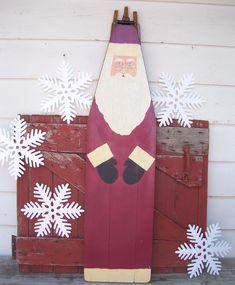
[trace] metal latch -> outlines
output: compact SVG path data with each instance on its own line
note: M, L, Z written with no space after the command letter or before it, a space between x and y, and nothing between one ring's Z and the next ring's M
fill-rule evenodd
M183 147L184 157L184 167L183 176L183 180L186 181L190 179L190 146L189 144L185 144Z

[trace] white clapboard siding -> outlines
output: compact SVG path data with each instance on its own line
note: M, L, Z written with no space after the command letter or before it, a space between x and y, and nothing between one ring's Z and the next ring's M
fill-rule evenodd
M0 255L11 255L12 253L12 243L11 238L12 240L12 235L16 235L17 233L17 227L15 226L8 226L0 225L0 245Z
M218 239L223 240L224 240L228 242L230 244L231 248L227 256L225 257L234 258L235 256L235 243L234 234L234 230L222 230L221 237ZM223 263L223 259L221 259L222 265Z
M218 45L235 46L235 36L234 31L235 27L234 6L212 5L194 5L190 3L177 3L177 1L171 1L169 3L162 1L116 1L93 0L94 1L75 0L67 2L63 0L37 1L21 0L19 6L14 0L2 1L1 9L2 9L0 32L0 38L22 38L71 39L108 40L110 33L110 26L114 9L119 9L121 14L124 5L127 5L131 11L136 10L138 11L142 34L142 41L161 42L213 45ZM217 4L223 4L222 0L217 2Z
M0 207L0 225L11 226L15 226L16 224L16 194L15 192L11 192L7 191L9 192L1 192Z
M235 197L235 162L230 163L228 162L211 162L209 163L208 172L208 194L209 196L220 197Z
M214 5L231 6L235 6L234 1L235 0L121 0L124 2L132 2L130 1L138 2L136 1L145 2L152 2L156 3L158 2L175 3L183 3L194 4L199 5L197 4L206 5ZM118 1L116 0L111 0L114 1Z
M233 125L212 125L210 126L209 137L209 160L212 161L220 161L231 162L235 162L235 126ZM230 181L232 186L235 182L234 181ZM226 109L225 111L225 116L226 114Z
M0 80L0 94L4 94L7 99L5 103L0 106L0 113L2 118L14 118L18 114L46 114L41 111L41 102L48 94L43 91L39 85L39 81L37 79L19 80ZM94 95L96 86L98 81L94 81L91 87L86 91L89 91L91 95ZM89 110L80 110L79 113L81 115L88 115ZM52 72L51 76L56 76L55 72ZM58 109L53 113L58 114ZM1 126L1 117L0 119L0 128ZM11 103L14 102L14 104ZM24 103L27 102L27 104Z
M235 4L235 0L91 0L44 0L40 1L22 0L0 0L0 128L8 128L10 121L18 114L40 114L40 103L45 95L38 85L37 78L43 74L55 76L56 67L62 60L64 54L74 68L75 74L79 71L87 71L92 73L95 81L91 89L93 95L102 65L110 34L110 28L114 10L118 8L121 15L124 6L128 6L130 11L137 10L140 24L142 45L146 68L151 89L159 87L158 79L161 72L169 72L178 79L185 73L194 73L196 83L195 88L208 102L199 110L195 112L195 118L209 120L210 124L208 187L208 224L219 222L223 230L222 238L230 242L233 247L228 257L235 257L235 140ZM8 174L7 165L0 166L0 255L11 254L11 235L16 234L17 215L16 210L16 181Z
M84 41L80 42L75 41L71 42L63 41L45 41L41 40L37 41L9 41L5 41L0 41L0 59L1 65L0 74L0 78L36 78L44 73L53 74L57 66L63 59L63 53L77 70L87 71L93 74L95 79L98 79L108 42L88 42ZM196 83L201 84L235 85L235 64L231 64L235 59L235 54L234 49L230 48L197 47L160 44L142 44L143 52L148 78L151 81L157 81L161 72L168 72L173 74L178 77L185 73L194 72Z
M23 80L14 79L8 80L2 80L0 82L0 94L7 98L6 102L0 105L0 113L3 118L14 117L18 114L41 114L40 106L42 99L48 94L43 92L39 86L39 82L35 79ZM211 124L222 124L235 125L235 87L195 85L195 90L203 96L206 101L202 108L194 112L195 119L209 120ZM97 82L95 80L89 90L90 94L94 95ZM159 83L150 83L150 90L160 89ZM54 71L49 75L56 76L55 71ZM88 114L88 110L82 113L84 114ZM78 71L75 66L73 70ZM226 110L226 117L224 114L224 110Z
M205 100L206 102L202 107L197 110L192 112L194 115L194 119L208 120L212 125L218 124L222 124L235 125L235 95L234 97L235 91L235 87L206 85L201 85L195 84L194 91L198 92ZM150 89L153 91L157 89L162 90L158 82L154 83L150 83ZM180 77L173 74L178 81ZM224 110L226 110L226 115L225 117Z
M235 197L222 197L224 198L218 197L209 197L208 202L208 214L207 218L208 220L208 224L212 223L219 222L220 225L222 229L231 229L235 230L235 218L234 220L235 214L235 206L234 208L235 202Z
M2 166L0 163L0 201L1 199L1 192L16 192L16 182L9 174L8 169L8 165L6 164ZM14 214L16 213L16 209L13 210ZM1 213L1 208L0 211ZM1 226L1 222L0 224Z

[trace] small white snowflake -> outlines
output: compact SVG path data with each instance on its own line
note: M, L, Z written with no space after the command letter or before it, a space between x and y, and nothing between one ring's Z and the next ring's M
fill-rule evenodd
M178 123L182 126L187 127L191 127L193 116L190 111L195 110L201 107L205 101L196 91L193 91L194 85L194 81L193 74L183 75L178 84L173 77L167 73L161 73L159 80L159 84L162 88L162 90L156 90L152 92L152 96L153 104L155 108L155 113L160 126L164 126L168 125L172 123L173 119L178 119Z
M91 74L83 72L79 72L78 77L74 77L73 69L70 64L65 61L57 67L57 78L51 77L46 75L39 78L40 85L42 88L48 95L42 102L41 107L42 111L47 112L54 112L54 110L58 108L62 119L69 124L74 119L77 114L77 108L80 108L82 110L89 110L92 102L92 96L87 92L84 91L91 85L92 81Z
M175 253L183 260L191 260L191 263L188 264L188 273L190 278L199 276L202 272L202 270L206 267L208 274L219 275L221 268L221 263L218 257L224 257L228 253L231 248L229 244L225 241L219 241L218 239L221 235L221 230L218 223L216 224L212 224L207 227L207 232L206 230L204 238L201 228L195 225L189 225L187 232L187 237L192 244L185 243L180 245Z
M29 219L37 218L34 228L38 236L45 236L51 233L51 230L54 229L56 233L60 236L68 238L71 231L71 224L67 222L67 219L74 219L80 217L84 211L79 204L74 202L70 203L66 203L71 196L71 189L69 188L69 184L62 184L55 187L55 193L52 193L47 185L36 183L36 187L34 189L34 197L37 198L38 202L30 202L25 205L21 210ZM41 204L37 203L41 201Z
M14 178L21 177L25 170L24 163L29 164L30 167L38 167L43 164L44 166L43 157L40 151L36 151L34 148L42 144L45 139L45 133L40 130L36 129L32 129L31 132L26 134L26 130L27 126L26 122L18 116L11 122L11 137L9 132L4 129L0 129L0 161L2 165L10 160L8 169L11 176L14 176Z

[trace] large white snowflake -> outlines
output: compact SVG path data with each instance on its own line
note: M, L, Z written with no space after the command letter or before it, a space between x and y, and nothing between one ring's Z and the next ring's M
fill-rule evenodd
M189 225L187 232L187 237L192 244L183 243L185 244L180 245L175 253L183 260L191 260L191 263L188 264L188 273L190 278L199 276L202 272L202 270L206 267L208 274L219 275L221 268L221 263L218 257L224 257L228 253L231 248L229 244L225 241L219 241L218 239L221 235L221 230L218 223L216 224L212 224L208 226L204 236L200 227L193 225Z
M152 93L152 98L155 109L155 113L160 126L164 126L168 125L172 123L173 119L178 119L178 123L182 126L187 127L191 127L193 116L191 112L193 110L195 110L201 107L205 101L196 91L193 91L194 85L194 81L193 74L184 75L178 83L175 81L174 77L167 73L163 73L160 75L159 82L162 90L154 90Z
M0 161L2 165L9 160L9 165L8 169L11 176L14 176L14 178L21 177L25 170L24 163L29 164L30 167L38 167L44 164L43 160L44 160L41 152L34 149L36 147L42 144L45 138L45 133L40 130L36 129L32 129L31 132L26 134L27 125L23 118L21 118L18 115L11 123L11 133L4 129L0 129Z
M34 189L34 196L39 201L37 202L32 202L32 201L24 205L25 206L21 210L29 219L37 218L34 228L38 236L45 236L50 233L53 228L58 236L68 237L71 232L71 225L66 219L74 219L80 217L84 211L79 204L74 202L70 203L66 203L71 196L71 189L69 188L69 184L62 184L55 187L55 191L56 192L52 193L47 185L36 183L36 187ZM38 202L42 202L40 204Z
M90 108L92 101L92 96L87 92L84 91L91 85L92 81L91 74L83 72L78 73L78 77L74 77L73 69L69 63L65 61L57 67L57 78L51 77L47 75L43 76L39 79L40 85L44 91L48 94L42 102L41 107L42 111L49 112L54 112L55 109L58 109L62 119L69 124L75 117L78 113L77 109L86 110Z

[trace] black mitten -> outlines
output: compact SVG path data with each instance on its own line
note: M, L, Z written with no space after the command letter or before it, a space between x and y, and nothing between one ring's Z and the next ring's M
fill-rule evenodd
M145 172L146 171L142 168L140 166L130 159L127 159L125 163L126 167L124 171L123 176L124 181L128 184L134 184L138 182L142 177Z
M102 163L96 167L98 171L100 178L106 183L111 184L115 182L118 177L118 173L116 168L115 166L117 163L115 159L113 158L110 159Z

